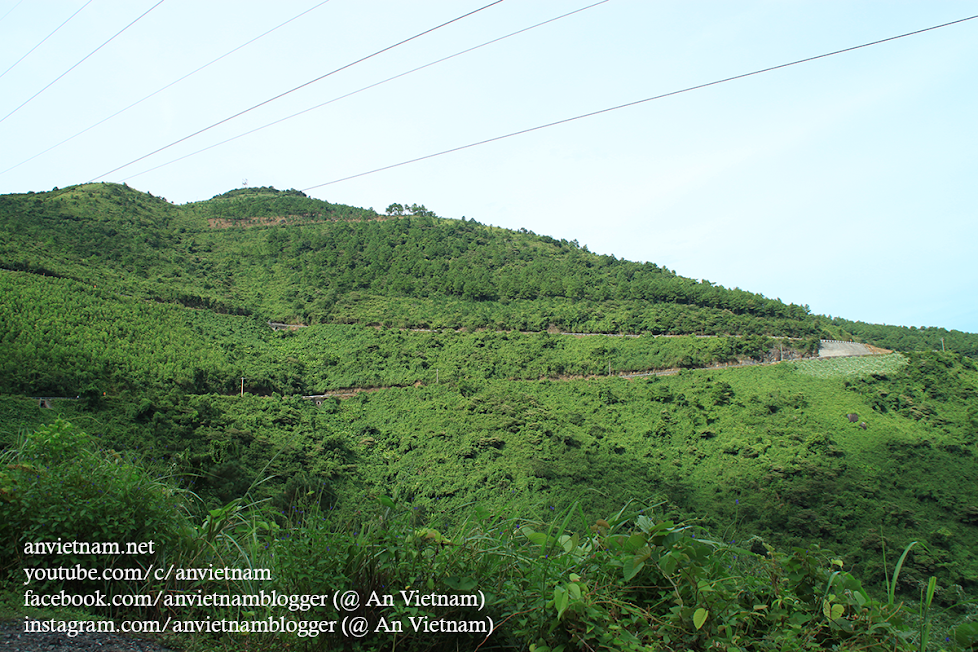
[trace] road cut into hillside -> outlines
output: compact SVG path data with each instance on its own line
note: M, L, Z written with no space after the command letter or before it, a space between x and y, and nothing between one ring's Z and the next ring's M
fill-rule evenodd
M892 351L866 344L852 342L829 340L821 340L818 356L814 360L829 358L880 355L892 353ZM610 367L608 375L564 375L548 378L548 380L558 380L562 381L614 376L629 379L647 376L667 376L679 373L682 369L678 368L652 369L641 371L611 373ZM318 406L327 398L345 399L350 398L361 392L371 392L394 388L394 386L378 386L376 387L350 388L333 389L321 394L302 396L308 400L314 400ZM763 361L755 360L742 360L735 362L720 363L699 367L692 367L688 370L707 370L776 364L782 360ZM602 334L559 333L578 337L585 335L608 335ZM415 332L432 332L426 329L409 329ZM418 388L423 384L420 380L411 385ZM636 335L623 335L627 337L639 337Z
M819 358L874 355L882 352L882 350L869 345L860 343L831 340L821 340L819 350Z

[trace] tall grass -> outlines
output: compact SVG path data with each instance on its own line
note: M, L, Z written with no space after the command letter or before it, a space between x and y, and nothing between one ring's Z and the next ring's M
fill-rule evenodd
M249 627L273 621L291 623L292 633L182 634L179 643L192 649L317 651L345 648L365 650L531 650L538 652L611 649L637 652L693 650L880 651L932 649L936 579L929 582L916 610L896 601L898 579L915 543L906 547L886 585L886 600L876 600L839 561L814 545L781 552L767 546L763 555L717 540L655 505L630 504L592 523L578 504L553 512L550 519L527 520L504 508L494 510L473 502L452 513L429 512L382 495L354 512L334 512L322 506L321 496L308 495L276 513L266 503L237 501L172 522L171 534L153 562L161 567L269 569L271 580L174 578L125 587L122 591L163 597L157 606L108 615L205 622L234 621ZM28 439L25 450L45 451L47 461L68 464L91 443L63 423ZM147 495L132 491L139 485L158 493L160 485L145 484L137 472L119 476L108 500L117 507L152 507ZM271 595L274 590L285 602L271 604L234 602L223 607L179 604L179 597ZM967 622L946 631L944 649L971 649L978 640L978 628ZM13 481L4 480L14 491L3 504L14 513L25 506L28 476L50 477L33 468ZM43 514L65 506L58 495L31 494L32 505ZM360 639L339 626L357 617L368 627ZM56 528L44 531L44 537L78 536ZM139 530L124 530L112 536L139 540ZM311 607L306 596L327 596L322 604ZM356 601L341 605L333 596ZM111 467L117 462L93 456Z
M873 601L853 576L837 567L816 547L760 555L709 539L694 528L633 504L591 524L575 505L545 521L530 521L469 504L465 514L452 514L456 526L438 529L436 518L382 496L355 517L335 517L313 505L292 510L265 547L255 549L254 564L273 568L273 588L286 595L357 594L360 603L348 611L331 604L318 610L288 612L280 607L255 610L247 615L258 620L281 616L308 622L359 617L369 623L370 633L362 640L363 649L432 650L454 649L554 651L580 649L657 650L722 649L785 650L878 650L911 649L894 623L902 606ZM457 604L428 608L403 599L414 592L444 596L477 596L478 607ZM424 619L484 625L486 632L424 632L411 627ZM333 650L351 642L337 630L303 641L303 650ZM295 643L295 636L250 637L262 649Z
M935 648L931 644L931 634L934 627L935 616L932 609L937 588L937 578L931 575L925 587L921 588L918 604L906 605L897 622L905 631L905 638L909 641L911 648L920 652ZM954 610L964 610L967 615L963 618L943 618L941 624L945 634L944 641L945 645L939 646L939 650L956 649L969 650L978 649L978 600L971 599L951 604L944 608L939 615L944 615ZM891 608L895 606L896 592L900 573L912 549L918 545L926 549L919 541L912 541L904 549L898 560L891 578L885 569L885 541L881 541L883 545L886 585L887 605Z

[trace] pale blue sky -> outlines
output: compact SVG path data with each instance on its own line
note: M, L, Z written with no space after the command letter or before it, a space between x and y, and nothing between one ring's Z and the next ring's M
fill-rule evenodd
M166 0L18 111L9 113L158 2L154 0L95 0L0 79L0 126L0 193L46 190L96 179L120 181L179 203L204 199L247 184L303 189L373 169L558 120L976 15L977 1L690 1L615 0L443 62L158 169L146 170L422 65L597 1L508 0L334 75L107 176L112 170L306 82L486 4L492 0L333 0L52 151L23 162L322 1ZM884 44L634 106L309 191L322 199L383 210L391 202L423 204L441 215L578 240L592 251L665 265L683 275L811 306L813 312L878 323L946 327L978 333L977 203L978 19ZM0 1L0 74L84 5L87 0Z

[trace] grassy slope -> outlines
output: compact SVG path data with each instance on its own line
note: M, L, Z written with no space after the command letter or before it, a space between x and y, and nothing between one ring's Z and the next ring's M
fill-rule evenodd
M933 572L945 586L957 582L973 592L978 584L978 512L971 483L978 476L973 405L978 372L953 358L930 355L891 359L886 375L849 374L852 361L804 363L834 368L835 373L821 379L790 363L770 367L688 372L665 378L511 382L470 380L449 384L381 390L315 407L311 402L289 397L188 396L141 405L110 399L95 412L65 401L59 408L87 429L128 447L149 446L146 455L206 474L195 481L195 490L226 502L263 476L277 475L261 489L284 511L296 497L319 494L325 506L355 511L367 496L385 494L428 514L453 513L472 501L532 518L580 501L589 517L606 515L628 500L665 501L683 518L698 517L709 529L737 542L756 536L783 547L818 541L861 569L860 575L882 585L881 532L892 551L916 539L926 543L901 577L906 591ZM957 395L928 400L924 391L913 406L929 414L881 406L880 393L904 395L943 374L957 376ZM868 426L864 431L843 415L856 411Z

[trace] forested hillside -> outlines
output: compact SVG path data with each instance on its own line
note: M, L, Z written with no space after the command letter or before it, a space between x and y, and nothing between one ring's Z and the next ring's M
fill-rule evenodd
M576 242L491 227L473 221L441 219L422 206L393 204L385 214L314 200L297 191L280 191L270 188L239 189L206 201L180 206L115 184L92 184L47 192L0 196L0 266L5 269L66 277L126 295L234 314L256 314L266 320L301 323L355 323L414 328L453 328L620 333L768 335L862 340L898 350L934 350L945 337L945 348L973 356L978 352L978 335L953 332L882 327L809 314L808 308L703 281L688 280L652 263L636 263L590 252Z
M108 284L128 294L228 312L259 313L275 321L370 323L412 327L482 327L530 330L557 329L592 332L817 335L821 324L803 308L747 292L685 279L651 263L639 264L590 253L575 242L494 228L471 221L438 219L422 208L417 215L387 216L313 200L293 191L262 189L232 192L204 202L179 207L121 186L98 184L43 193L0 197L4 236L0 258L6 269L72 277L78 281Z
M578 243L436 216L423 206L393 205L383 213L314 200L297 191L246 188L183 207L119 185L95 184L0 198L0 438L9 458L32 450L28 433L86 432L96 441L199 497L209 515L255 503L271 541L280 530L317 541L318 531L294 526L305 509L345 534L369 503L403 507L415 526L436 534L471 524L466 513L517 515L508 533L571 512L602 538L601 523L627 505L699 527L738 554L766 554L770 545L804 557L817 543L877 590L891 580L894 553L917 541L894 589L915 597L933 576L949 621L976 616L960 603L978 592L978 365L978 335L935 329L901 329L812 315L806 307L679 276L663 267L592 253ZM860 339L898 352L866 358L816 359L820 339ZM33 514L16 475L36 467L17 463L0 474L3 507ZM635 556L624 574L641 578ZM690 628L693 611L673 614ZM272 321L295 327L273 331ZM806 605L820 619L821 605Z

